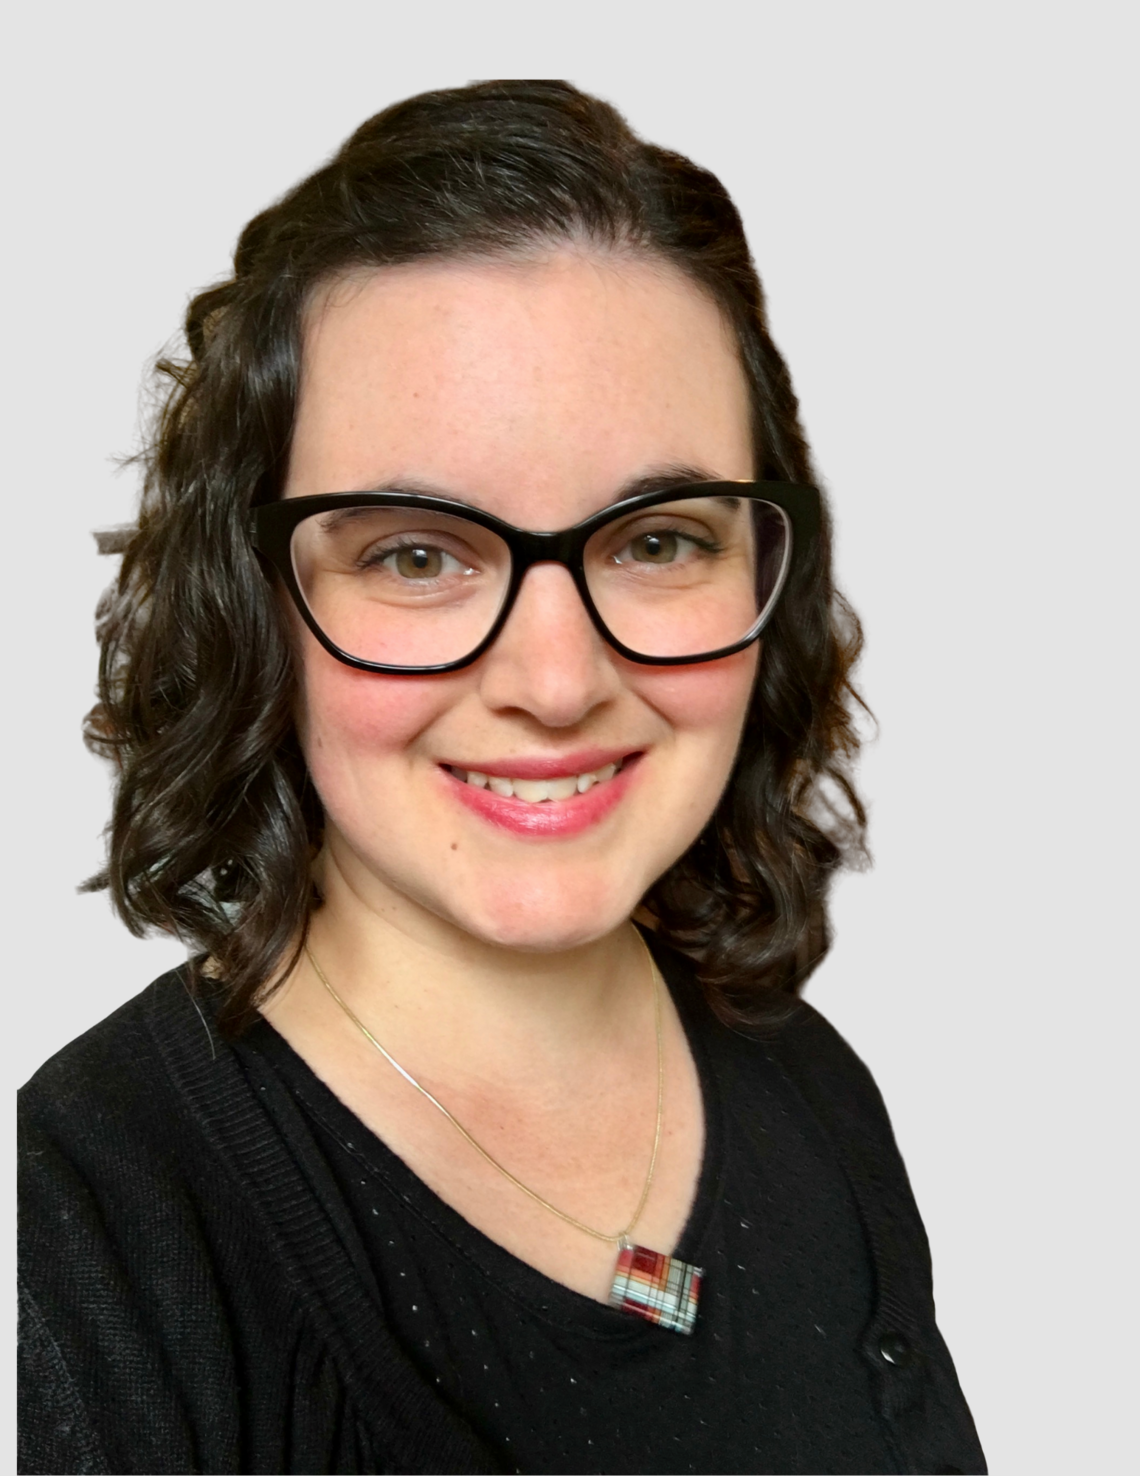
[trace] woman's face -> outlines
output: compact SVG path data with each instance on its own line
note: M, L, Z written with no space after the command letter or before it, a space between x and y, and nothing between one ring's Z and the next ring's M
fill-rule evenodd
M297 621L303 671L298 731L326 816L326 846L357 897L406 929L440 920L491 944L522 950L556 950L590 942L617 927L706 825L731 771L755 675L757 648L689 667L645 667L619 658L595 632L566 568L540 563L526 575L510 618L493 647L467 669L436 676L377 675L354 670L330 657ZM324 292L310 311L286 496L373 489L391 483L464 501L528 530L562 530L620 498L627 484L655 473L688 467L692 479L748 479L754 475L748 392L732 335L713 302L671 266L647 259L567 249L528 261L418 263L361 274ZM529 802L464 783L464 772L531 780L599 772L598 783L572 798Z

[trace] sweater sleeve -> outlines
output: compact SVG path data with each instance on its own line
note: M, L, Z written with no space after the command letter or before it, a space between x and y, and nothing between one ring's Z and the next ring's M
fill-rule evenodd
M19 1287L18 1340L18 1441L17 1470L21 1473L110 1473L110 1468L83 1401L35 1299L21 1277Z
M973 1420L959 1384L951 1357L936 1325L929 1244L882 1097L868 1069L838 1032L817 1012L801 1000L793 1017L768 1047L830 1137L852 1188L876 1270L876 1310L863 1339L863 1351L881 1409L899 1444L907 1470L985 1473L986 1465Z
M19 1359L20 1470L31 1472L189 1472L201 1469L199 1369L217 1386L216 1354L201 1333L210 1313L209 1290L202 1286L200 1234L165 1170L159 1144L165 1134L161 1098L128 1022L120 1022L110 1041L97 1037L52 1059L20 1093L18 1123L19 1173L20 1354Z

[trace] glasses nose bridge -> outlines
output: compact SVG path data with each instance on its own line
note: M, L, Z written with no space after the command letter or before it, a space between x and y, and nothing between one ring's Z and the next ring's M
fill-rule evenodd
M515 565L516 578L518 582L533 565L544 562L551 562L563 565L574 575L580 567L583 539L578 529L568 529L555 532L534 532L527 530L514 530L511 552Z
M563 567L569 575L591 622L597 626L597 616L585 587L582 554L587 536L578 527L554 532L536 532L529 530L514 529L509 540L512 563L512 592L508 607L503 613L503 619L509 618L528 572L536 565L550 563Z
M507 541L511 552L511 594L498 622L497 639L513 614L526 577L536 564L555 564L566 570L588 621L606 642L610 640L587 589L582 555L592 530L575 527L562 529L556 533L534 533L527 528L512 528Z
M579 527L552 532L539 532L515 529L509 541L512 561L512 578L513 592L510 602L511 607L515 603L525 577L531 568L541 563L553 563L566 569L591 620L596 623L596 616L585 588L582 555L587 536Z

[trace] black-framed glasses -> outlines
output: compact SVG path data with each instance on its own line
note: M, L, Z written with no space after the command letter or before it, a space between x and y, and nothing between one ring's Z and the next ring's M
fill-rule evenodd
M757 639L772 614L793 564L813 542L819 528L820 498L817 489L785 483L718 481L675 486L625 499L560 532L522 530L468 504L439 497L397 492L351 492L285 499L258 506L251 513L252 545L276 568L308 628L331 655L354 668L387 673L430 674L460 669L485 652L506 624L526 571L539 562L566 566L597 631L622 657L648 665L681 665L713 660L737 652Z

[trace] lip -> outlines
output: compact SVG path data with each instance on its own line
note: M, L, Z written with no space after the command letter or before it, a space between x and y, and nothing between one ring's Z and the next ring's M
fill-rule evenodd
M636 750L615 747L605 748L596 747L555 755L519 756L489 763L452 759L441 761L445 767L497 777L542 780L594 772L608 764L618 764L635 756Z
M534 804L512 797L504 797L466 783L441 766L439 772L456 800L481 819L515 835L538 839L575 836L597 825L615 809L636 780L642 753L629 754L623 767L614 777L566 800L552 800ZM567 767L568 758L528 761L525 768L499 766L475 771L504 777L533 778L556 778L575 773L590 772L608 762L619 762L629 750L606 750L607 757L594 764L587 763L580 768ZM568 756L576 765L581 755ZM590 757L603 750L591 750Z

